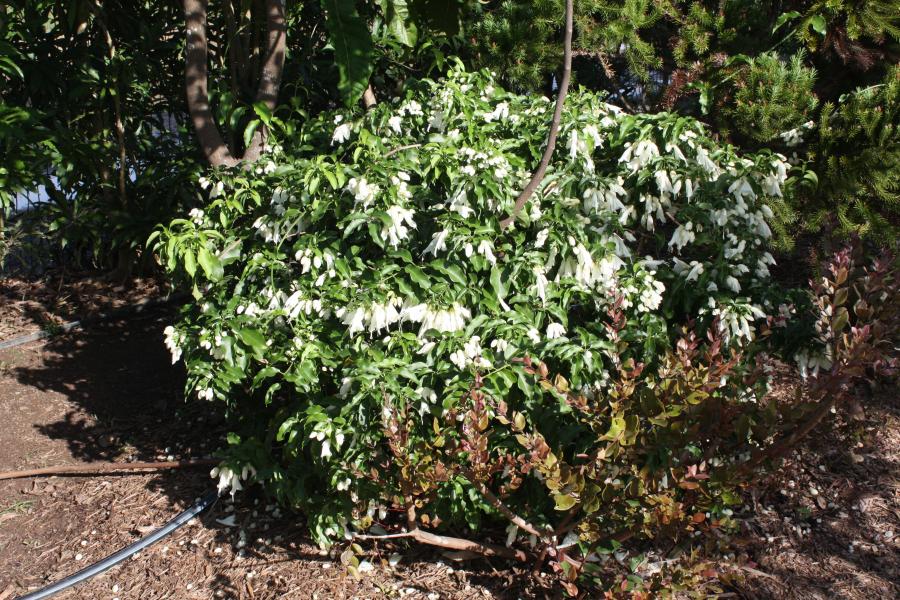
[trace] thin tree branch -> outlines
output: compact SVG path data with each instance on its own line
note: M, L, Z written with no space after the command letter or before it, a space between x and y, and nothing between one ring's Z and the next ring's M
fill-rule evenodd
M384 158L387 158L401 151L414 148L421 147L422 144L417 143L415 144L404 145L391 150L385 154Z
M573 0L566 0L565 30L564 45L564 65L554 112L547 138L547 145L538 167L533 174L530 181L518 196L511 214L500 222L501 229L505 229L511 225L526 203L541 183L544 177L555 149L562 112L570 81L571 74L572 52L573 18Z
M114 72L112 96L114 111L114 124L118 147L119 164L118 187L120 202L123 208L127 206L126 181L127 158L125 142L125 131L122 117L120 93L118 82L118 74ZM116 49L114 41L103 16L101 6L95 2L88 5L104 35L108 50L108 56L110 63L110 69L115 70L114 62L116 55Z
M545 540L548 536L553 534L552 530L540 531L534 526L515 513L500 500L484 483L477 480L474 474L468 469L464 469L463 473L470 482L477 487L482 496L496 509L520 529L541 539Z
M456 551L471 552L483 556L493 556L525 562L527 561L527 555L523 551L493 544L481 543L461 538L435 534L416 528L410 531L396 534L374 535L355 535L354 539L365 540L384 540L405 538L429 545Z
M779 457L794 447L804 438L827 416L838 401L839 393L831 392L826 392L825 397L819 401L815 408L806 419L793 430L765 448L756 451L748 461L739 465L737 473L741 475L747 475L763 462L770 459Z
M60 466L18 471L0 472L0 480L67 474L88 474L107 473L121 471L148 470L161 470L183 468L195 468L216 465L222 462L217 459L198 459L183 461L115 463L110 463L71 465Z

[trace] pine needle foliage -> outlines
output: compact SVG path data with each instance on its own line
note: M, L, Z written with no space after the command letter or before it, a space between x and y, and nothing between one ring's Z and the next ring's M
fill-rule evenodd
M730 92L720 103L718 124L721 132L728 134L732 128L733 133L752 143L784 145L785 141L780 137L782 133L799 128L809 121L818 104L813 88L816 82L816 70L805 65L805 53L799 52L786 61L773 53L766 53L748 59L730 75Z
M900 67L895 66L888 73L883 83L845 95L839 102L824 104L820 118L818 143L814 146L813 167L820 180L817 198L811 202L807 226L812 229L830 225L840 234L858 232L878 241L896 240L900 227Z
M520 1L506 0L476 8L477 15L468 30L475 45L473 52L476 62L497 72L506 84L523 91L546 89L551 75L561 62L561 29L564 0L532 0ZM630 74L642 80L647 80L652 69L662 67L661 53L653 44L653 29L665 26L664 17L678 14L674 3L648 0L575 0L575 29L577 33L573 43L576 56L592 59L599 64L609 79L614 73L614 60L623 62Z

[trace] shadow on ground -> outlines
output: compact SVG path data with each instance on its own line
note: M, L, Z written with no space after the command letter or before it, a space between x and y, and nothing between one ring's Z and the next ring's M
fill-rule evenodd
M309 539L303 518L276 510L257 488L241 493L233 504L226 496L199 520L144 552L143 556L74 589L72 598L94 598L107 595L115 584L121 597L178 598L346 598L400 596L411 599L444 598L537 598L525 570L520 573L504 564L477 560L450 568L436 552L402 543L376 545L368 557L377 571L359 580L351 578L335 555L323 554ZM29 437L28 444L56 448L48 464L65 463L176 460L206 457L224 442L226 427L205 401L184 399L184 366L172 363L161 332L174 318L174 309L159 308L141 316L96 324L87 329L54 338L44 344L19 347L16 358L0 375L15 380L18 407L36 412L22 415L38 435ZM0 482L0 511L6 504L26 507L21 514L9 520L0 534L0 597L9 585L15 594L38 588L108 554L158 527L215 485L206 469L165 471L148 475L111 475ZM22 453L16 467L48 466ZM393 554L404 556L399 566L388 566ZM4 440L0 431L0 449L16 440Z
M473 561L459 565L443 564L439 553L400 542L366 547L375 571L359 581L349 577L335 556L321 554L308 538L302 518L281 513L256 490L242 493L235 504L224 498L202 518L118 569L73 591L75 599L105 597L116 585L122 598L407 598L534 598L553 597L553 585L535 586L526 571L501 562ZM749 545L743 552L765 575L745 578L728 589L743 598L867 598L900 596L896 581L900 580L900 418L896 390L888 390L866 407L867 419L839 435L823 430L779 473L759 487L761 504L772 510L747 517ZM206 402L183 400L184 373L181 365L172 365L161 331L173 318L172 312L159 309L136 318L108 322L22 350L31 357L5 367L1 374L27 392L21 403L37 410L49 397L65 399L53 420L34 419L38 439L64 447L70 462L183 459L205 457L221 444L226 428ZM8 585L16 593L35 588L105 556L160 525L213 485L206 470L95 478L65 478L0 484L0 597ZM25 507L4 523L6 505ZM398 567L388 566L394 553L402 557ZM0 451L16 440L4 440L0 431Z

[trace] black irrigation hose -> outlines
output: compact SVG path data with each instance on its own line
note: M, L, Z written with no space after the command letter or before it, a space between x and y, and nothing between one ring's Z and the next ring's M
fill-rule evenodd
M15 600L35 600L47 598L103 572L132 556L143 549L166 537L196 516L210 507L216 500L218 496L217 492L211 491L202 497L193 505L159 529L102 560L87 567L61 580L46 587L18 598Z
M52 337L58 334L82 328L87 324L139 313L147 309L166 305L184 299L188 295L181 293L177 293L164 298L153 298L141 300L134 304L105 313L101 313L81 320L77 320L65 323L57 327L42 330L8 340L0 341L0 351L32 342Z

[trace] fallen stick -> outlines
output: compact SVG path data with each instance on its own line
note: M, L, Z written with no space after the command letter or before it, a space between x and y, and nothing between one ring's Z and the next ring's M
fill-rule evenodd
M183 461L143 462L121 463L112 463L69 465L18 471L0 472L0 480L57 475L91 475L101 473L110 473L120 471L151 470L160 470L182 468L193 468L217 465L221 462L217 459L198 459Z

